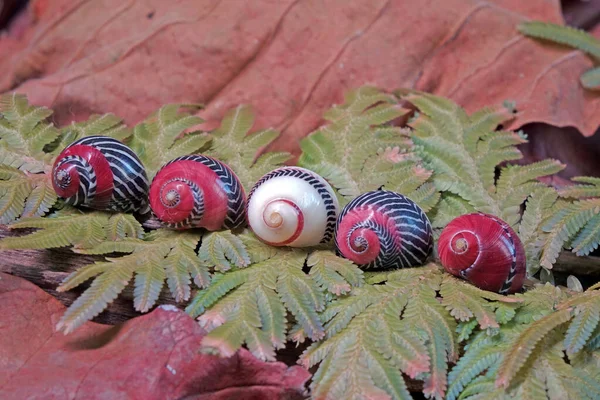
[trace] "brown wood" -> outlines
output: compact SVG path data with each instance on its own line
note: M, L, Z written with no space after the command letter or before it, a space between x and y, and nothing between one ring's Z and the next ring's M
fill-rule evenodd
M585 276L600 276L600 257L580 257L571 252L563 251L554 265L553 268L554 273L560 273L570 275L574 275L578 277Z

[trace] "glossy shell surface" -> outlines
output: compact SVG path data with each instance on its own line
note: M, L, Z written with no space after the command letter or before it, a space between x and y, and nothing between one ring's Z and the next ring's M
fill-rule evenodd
M411 200L400 194L388 191L378 190L365 193L357 197L344 207L338 218L335 234L335 243L338 254L352 261L364 269L393 269L410 267L422 265L430 254L433 246L432 228L427 217L421 208Z
M157 218L170 227L182 229L202 227L212 231L223 228L232 229L242 226L245 222L245 194L242 186L234 172L225 164L213 158L202 155L191 155L177 158L169 162L158 171L151 184L149 196L151 208Z
M465 279L481 289L506 294L517 292L522 288L526 273L526 260L524 248L518 236L507 223L492 215L480 213L474 213L461 216L453 220L444 228L438 242L438 253L442 264L446 271L458 277Z
M67 204L87 207L100 210L127 212L138 211L147 212L148 181L145 170L140 160L130 148L113 138L101 136L89 136L78 140L69 145L59 154L54 164L52 174L52 183L57 195L65 200Z
M248 223L253 232L263 241L274 246L306 247L329 242L333 236L339 205L333 190L327 181L314 172L300 167L281 167L267 174L258 181L249 194L247 210Z

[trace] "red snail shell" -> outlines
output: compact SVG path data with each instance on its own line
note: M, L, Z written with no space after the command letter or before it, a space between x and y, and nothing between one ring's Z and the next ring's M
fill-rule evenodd
M274 246L306 247L329 242L333 236L339 204L331 186L321 177L312 171L298 167L281 167L265 175L255 184L248 197L247 215L250 228L262 241Z
M245 192L239 180L233 171L223 163L210 157L202 155L190 155L176 158L163 166L158 172L151 183L149 197L151 209L158 218L169 227L180 229L202 227L212 231L223 228L232 229L239 227L245 222Z
M411 200L400 194L393 192L380 190L365 193L357 197L344 207L338 218L335 234L336 249L339 254L365 269L375 268L382 269L396 269L422 265L430 254L433 246L432 228L428 219L422 209Z
M505 222L494 216L481 213L474 213L461 216L451 221L442 231L438 244L438 253L445 270L454 275L465 279L481 289L506 294L517 292L522 288L526 272L526 260L524 248L519 238L512 228Z
M143 213L147 212L148 181L145 170L140 160L131 149L117 140L109 137L99 136L88 136L74 142L65 148L58 156L53 166L52 175L52 181L54 189L59 197L63 198L67 204L86 207L101 210L124 212L139 211Z

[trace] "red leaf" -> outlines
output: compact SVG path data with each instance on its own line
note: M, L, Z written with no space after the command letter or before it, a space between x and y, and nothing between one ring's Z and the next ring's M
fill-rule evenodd
M209 107L202 113L210 126L222 117L225 110L240 103L252 103L258 111L257 128L272 126L285 132L271 148L299 151L297 140L320 124L323 111L341 100L345 89L371 83L386 89L413 87L453 98L470 111L512 99L520 112L510 129L533 121L576 128L589 137L600 123L600 96L582 89L578 76L593 64L583 53L525 38L516 31L516 25L528 17L562 23L559 0L498 0L494 1L448 0L443 1L335 0L330 1L258 0L249 2L206 0L181 0L176 3L156 0L57 1L37 0L30 9L34 20L24 38L17 41L19 49L0 59L0 92L14 88L29 95L31 102L56 108L56 120L62 124L85 118L91 113L114 112L134 124L166 102L205 102ZM12 47L5 43L15 38L0 38L0 49Z
M288 399L303 398L304 386L310 375L306 370L298 366L288 368L282 363L265 363L255 359L247 350L242 350L232 357L225 359L197 352L204 332L193 319L173 306L160 307L149 314L131 320L123 325L113 327L89 322L72 334L66 336L53 330L65 307L60 302L29 282L6 274L0 274L0 398L7 400L40 398L47 399L181 399Z

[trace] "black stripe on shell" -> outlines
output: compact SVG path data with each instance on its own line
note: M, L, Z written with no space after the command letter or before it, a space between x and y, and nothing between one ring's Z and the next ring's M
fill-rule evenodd
M105 157L110 167L113 174L113 191L108 208L114 211L128 212L135 211L143 211L147 210L147 199L149 188L149 182L144 168L141 162L137 156L130 148L119 141L109 137L96 135L82 138L72 143L68 147L76 145L85 145L93 147L99 150Z
M193 161L198 162L206 166L216 173L222 183L228 199L228 206L223 227L227 229L234 229L242 226L245 222L245 211L246 203L243 188L236 175L230 168L220 161L208 156L195 154L195 155L182 156L168 162L163 168L173 163L184 160Z
M341 255L337 242L337 235L344 235L344 240L348 241L352 232L360 228L368 228L375 232L380 242L380 250L376 259L370 263L361 267L365 269L394 269L411 267L421 265L425 262L432 250L433 244L432 228L428 218L420 207L411 200L398 193L382 190L377 190L362 194L351 201L343 208L338 217L336 228L336 252ZM392 231L371 219L361 221L353 226L348 232L339 232L337 228L350 210L363 207L371 207L374 212L382 214L394 221L396 230Z

